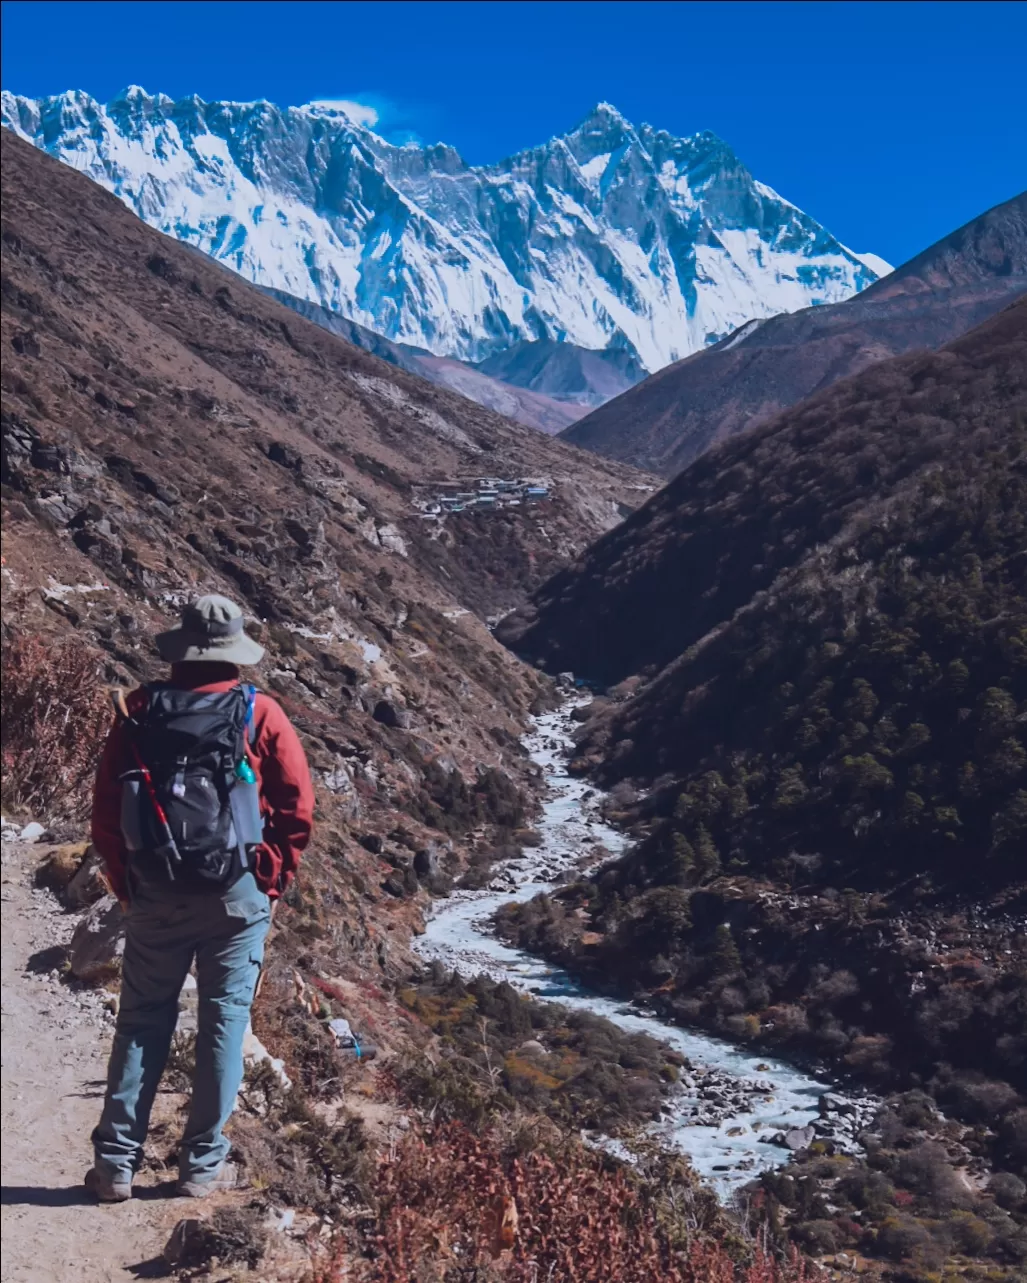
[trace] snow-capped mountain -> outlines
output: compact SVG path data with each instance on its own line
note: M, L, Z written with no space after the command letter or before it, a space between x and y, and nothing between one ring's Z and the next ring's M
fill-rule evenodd
M205 102L195 96L177 101L132 87L104 106L80 91L38 100L3 93L3 125L112 190L146 222L210 254L248 279L319 304L387 337L440 355L478 362L525 339L563 340L591 349L624 348L651 371L714 342L749 319L842 300L878 279L882 261L847 250L819 224L752 176L726 143L707 131L683 140L645 125L635 128L610 106L602 103L574 131L493 166L469 167L450 146L393 145L330 105L279 108L271 103Z

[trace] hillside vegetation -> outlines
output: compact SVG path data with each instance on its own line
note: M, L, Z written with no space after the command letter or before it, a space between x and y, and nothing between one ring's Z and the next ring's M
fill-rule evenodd
M544 587L500 633L529 655L604 683L579 737L577 766L612 787L611 805L638 840L624 857L592 876L502 915L504 934L670 1017L823 1064L882 1089L927 1089L926 1106L896 1105L919 1118L868 1144L868 1170L898 1181L894 1197L862 1203L863 1229L840 1228L808 1191L839 1207L838 1165L807 1172L807 1193L775 1204L801 1241L846 1244L918 1269L895 1278L922 1278L961 1251L952 1227L915 1220L956 1213L919 1201L925 1187L902 1183L906 1149L930 1142L941 1166L980 1162L1018 1183L1027 1172L1027 530L1027 302L1019 302L947 349L883 363L701 459L624 525ZM994 1269L1027 1259L1023 1231L985 1232ZM944 1132L930 1097L958 1122ZM885 1223L911 1208L901 1233ZM767 1179L763 1194L774 1203L782 1191Z

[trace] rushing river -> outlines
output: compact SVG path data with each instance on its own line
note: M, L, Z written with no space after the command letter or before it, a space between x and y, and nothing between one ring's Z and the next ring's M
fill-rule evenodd
M571 742L570 706L538 717L524 742L532 758L544 771L548 794L540 824L541 846L524 851L523 858L505 864L485 890L457 892L436 904L423 936L414 943L417 954L427 961L437 960L467 978L482 972L538 997L605 1017L627 1032L649 1034L686 1056L693 1067L671 1097L667 1115L653 1130L666 1142L688 1155L695 1170L725 1197L760 1171L782 1165L788 1152L761 1139L781 1130L803 1127L818 1118L818 1098L824 1093L841 1094L802 1070L701 1033L686 1031L583 988L566 972L494 938L489 920L499 907L549 891L597 847L617 856L626 846L626 837L602 822L599 812L603 796L585 781L567 774L565 767Z

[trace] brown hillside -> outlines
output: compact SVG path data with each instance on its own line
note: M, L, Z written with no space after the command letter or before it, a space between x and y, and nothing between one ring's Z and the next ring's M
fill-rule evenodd
M112 195L3 132L3 475L5 632L68 633L103 655L108 677L131 682L154 672L148 637L189 593L219 589L244 602L271 650L258 680L284 700L304 731L321 786L321 844L310 859L362 870L344 894L361 920L363 894L385 906L383 923L409 923L405 905L377 888L394 870L362 849L334 821L384 832L412 816L443 826L447 840L490 818L489 806L472 791L490 768L517 775L521 760L510 734L539 689L536 679L493 642L480 617L506 607L610 523L647 480L621 466L603 463L393 368L303 320L207 260L144 226ZM426 522L411 507L411 481L484 474L546 475L556 494L546 505Z
M1022 194L961 228L858 296L838 304L752 322L718 344L662 370L563 431L562 438L604 455L674 476L715 443L767 421L786 408L882 359L923 348L935 349L967 332L1027 290L1027 194Z

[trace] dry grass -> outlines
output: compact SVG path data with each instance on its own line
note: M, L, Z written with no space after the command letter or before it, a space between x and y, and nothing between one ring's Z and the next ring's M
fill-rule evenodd
M35 636L16 635L3 643L0 750L3 766L3 802L6 807L48 817L79 818L85 813L98 756L111 720L110 705L103 685L100 655L70 640L53 644Z
M552 1155L539 1146L522 1150L505 1144L496 1130L475 1133L458 1123L412 1133L380 1162L376 1181L377 1223L363 1244L340 1235L333 1258L317 1277L319 1283L455 1283L456 1279L488 1283L541 1283L542 1279L569 1283L737 1283L812 1283L819 1275L798 1256L779 1263L761 1251L737 1261L719 1242L700 1234L689 1237L673 1231L661 1219L654 1199L635 1176L600 1155L573 1144Z

